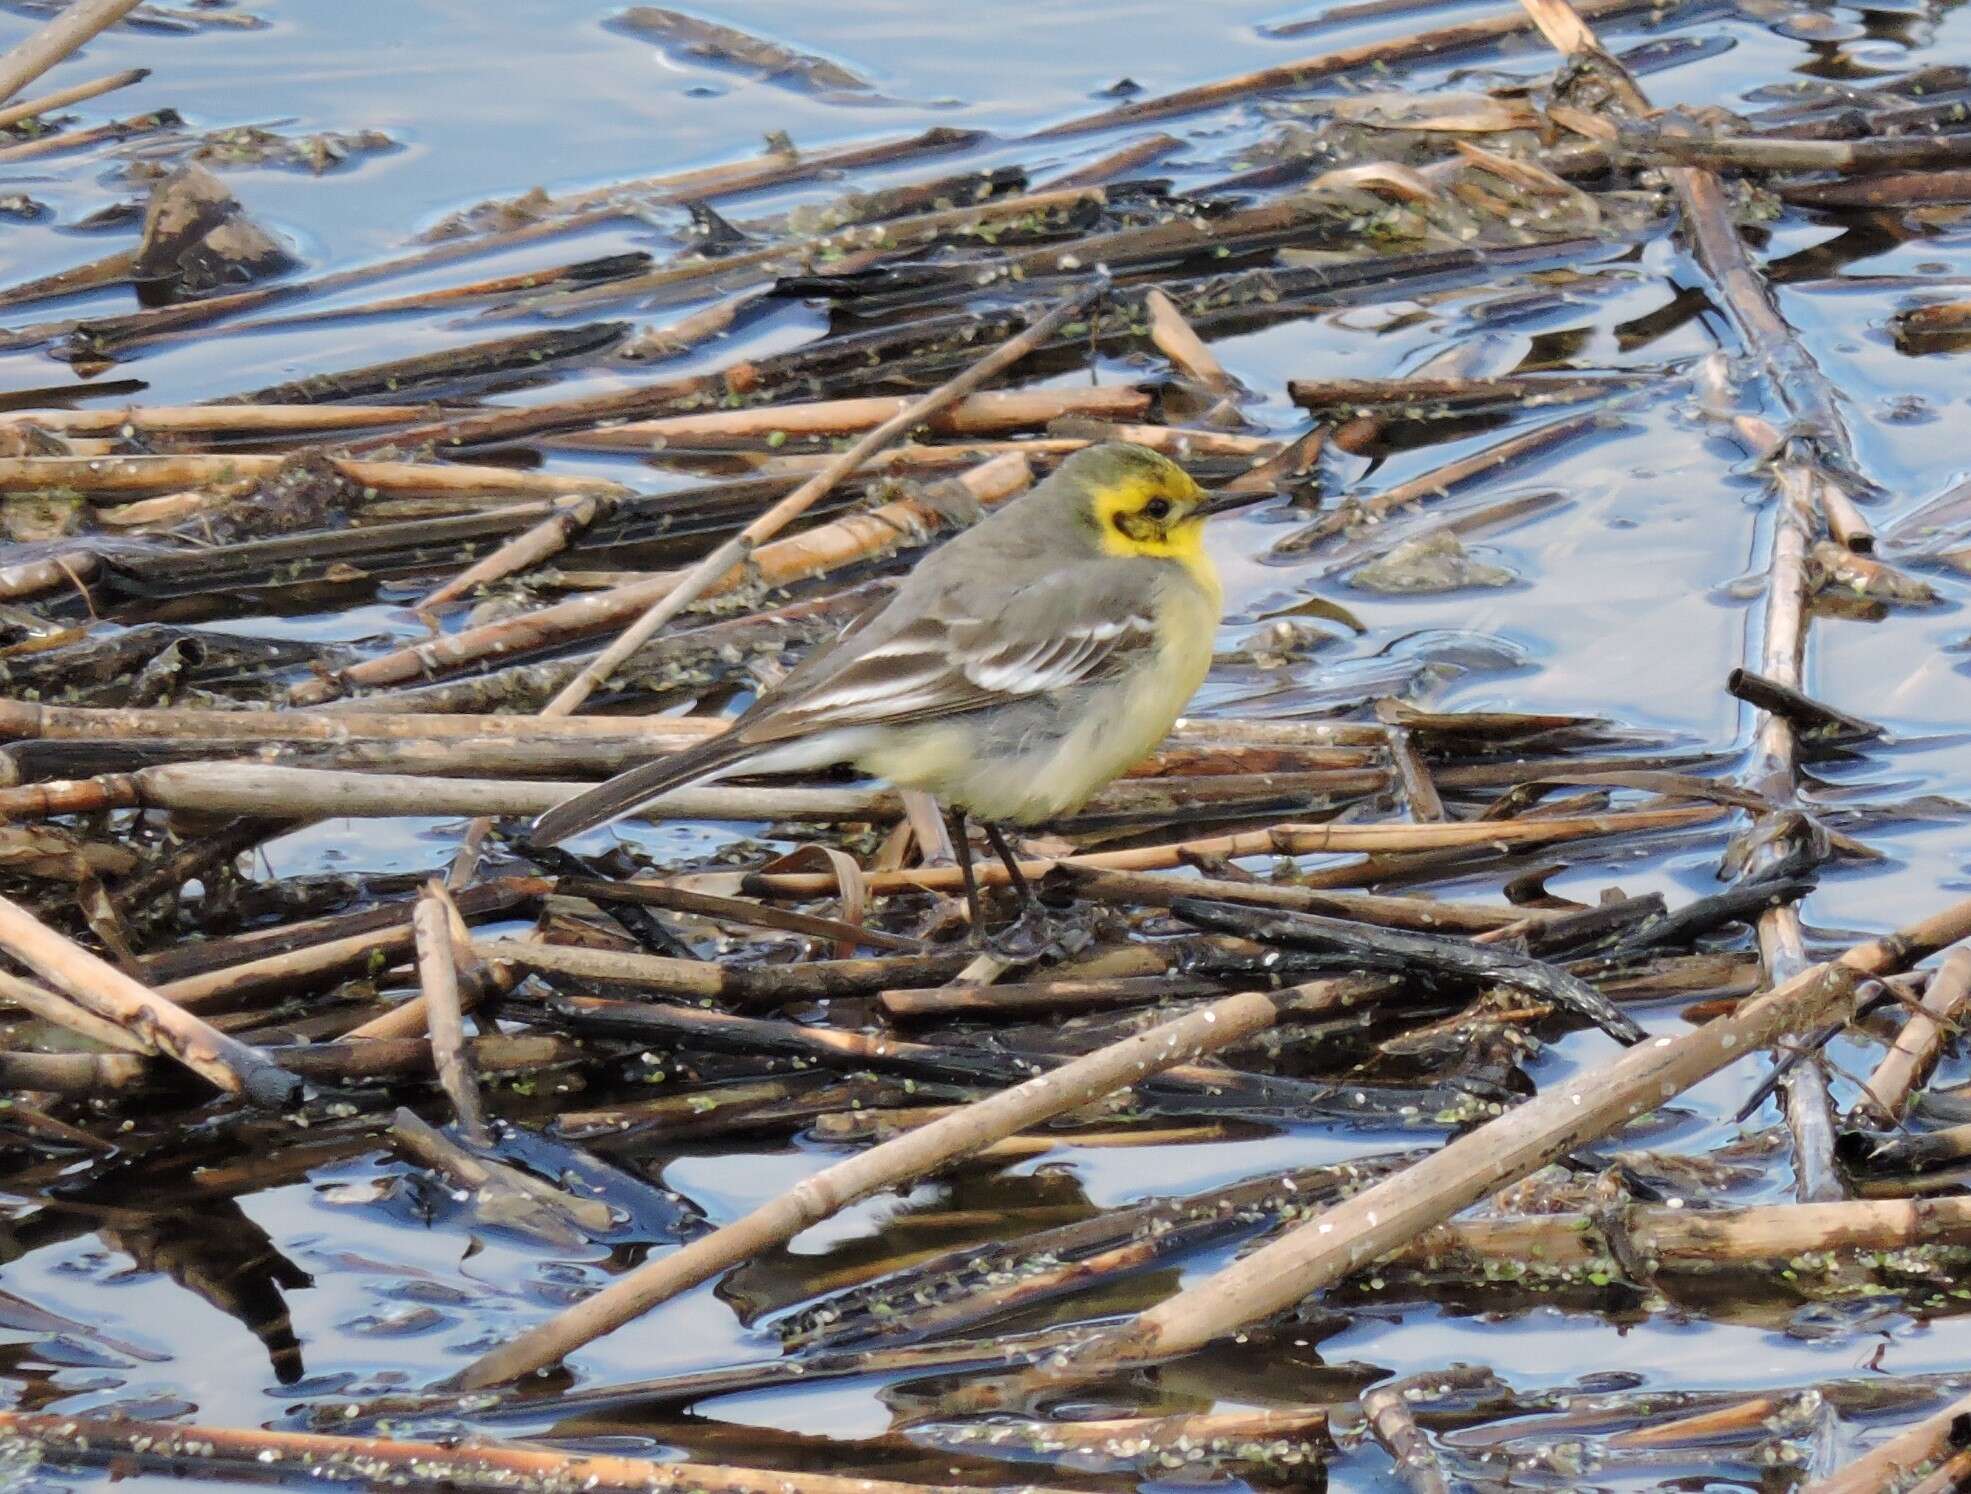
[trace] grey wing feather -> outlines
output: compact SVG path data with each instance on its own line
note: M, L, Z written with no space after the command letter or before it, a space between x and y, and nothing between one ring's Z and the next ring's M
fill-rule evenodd
M960 589L891 629L878 625L838 649L823 669L776 696L744 732L749 741L764 742L809 733L954 715L1104 679L1129 666L1157 642L1151 576L1110 563L1098 567L1072 566L1047 574L1000 600L1002 611L982 617Z

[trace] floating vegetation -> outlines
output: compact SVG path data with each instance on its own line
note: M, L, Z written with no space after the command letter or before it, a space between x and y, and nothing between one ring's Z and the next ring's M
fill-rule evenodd
M511 193L388 228L399 250L333 269L253 205L350 183L411 155L380 129L192 128L168 107L111 113L145 69L70 79L66 58L110 27L260 34L233 5L21 0L41 24L0 57L0 164L33 163L0 210L62 255L0 285L0 350L74 375L0 396L0 1138L13 1262L0 1317L19 1345L0 1442L11 1465L484 1489L692 1489L901 1494L932 1487L1178 1484L1943 1489L1971 1480L1971 1379L1895 1356L1966 1313L1971 905L1952 866L1905 852L1908 826L1961 826L1964 802L1919 788L1916 681L1961 678L1971 487L1896 506L1913 482L1846 382L1869 357L1954 367L1971 315L1947 263L1971 203L1971 72L1849 56L1721 107L1658 109L1638 80L1714 60L1748 30L1837 50L1864 39L1849 21L1766 0L1717 29L1701 6L1541 0L1151 95L1129 84L1019 140L942 127L813 144L776 129L744 159ZM688 785L563 850L530 842L525 822L623 769L720 738L738 706L887 596L915 559L1098 443L1148 445L1256 510L1231 529L1240 583L1196 711L1121 779L976 871L989 917L1030 883L1062 928L1032 947L975 938L955 827L919 796L826 772ZM1510 693L1543 647L1499 614L1590 532L1640 528L1702 474L1753 548L1730 587L1637 563L1586 574L1554 625L1601 637L1600 691ZM906 107L844 61L707 16L636 5L598 39L811 111ZM251 1333L278 1410L235 1415L94 1277L113 1252ZM1667 1319L1722 1346L1702 1376L1526 1359L1470 1325L1541 1317L1630 1331ZM1750 603L1743 646L1668 667L1693 716L1628 677L1678 640L1669 615ZM1740 1370L1744 1330L1865 1359L1869 1375ZM1819 669L1828 638L1937 625L1867 696L1869 662ZM798 1387L849 1381L882 1413L825 1436L799 1431ZM1850 344L1795 299L1866 287L1902 297ZM1430 8L1377 0L1273 24L1266 43ZM290 1303L327 1279L368 1297L330 1327ZM673 1351L716 1317L751 1346L725 1363ZM71 222L60 186L81 171L128 198ZM1919 869L1890 920L1858 892L1900 860ZM1639 436L1629 468L1575 482L1579 452ZM1416 1324L1455 1318L1461 1355L1417 1361ZM217 348L223 371L184 392L170 352ZM1941 398L1894 402L1877 424L1917 429ZM305 1193L307 1231L262 1202ZM368 1368L324 1370L337 1333ZM1398 71L1459 63L1441 90Z

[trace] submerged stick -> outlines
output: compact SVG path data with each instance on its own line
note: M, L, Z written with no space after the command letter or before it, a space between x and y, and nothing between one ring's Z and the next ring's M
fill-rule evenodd
M997 1141L1161 1071L1270 1027L1278 1012L1278 996L1248 993L1234 996L1083 1057L823 1170L737 1221L642 1266L548 1322L481 1357L454 1378L453 1385L471 1390L502 1383L550 1364L722 1270L749 1260L857 1201L975 1153Z
M75 999L77 1003L95 1015L130 1030L135 1036L174 1058L224 1092L243 1096L257 1104L280 1109L298 1098L300 1084L265 1053L226 1035L49 928L13 901L0 896L0 947Z

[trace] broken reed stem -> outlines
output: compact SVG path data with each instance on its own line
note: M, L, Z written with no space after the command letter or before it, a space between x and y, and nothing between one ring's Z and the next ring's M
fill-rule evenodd
M1935 1244L1971 1243L1971 1198L1941 1197L1913 1199L1849 1200L1706 1209L1639 1206L1624 1212L1619 1222L1636 1256L1666 1270L1705 1270L1837 1250L1896 1250ZM1530 1262L1538 1269L1564 1269L1591 1264L1607 1256L1591 1215L1570 1213L1451 1221L1426 1231L1392 1258L1390 1263L1424 1268L1465 1259Z
M188 741L216 744L329 744L412 740L439 743L506 738L543 739L575 749L586 743L605 743L628 734L647 739L652 750L683 750L727 729L725 719L707 717L572 718L552 723L521 715L364 712L306 713L281 710L226 711L176 707L65 707L0 698L0 741L38 740L91 742L142 739Z
M412 609L423 616L483 586L530 569L562 551L616 506L613 499L605 495L593 494L559 504L549 517L504 544L422 598Z
M454 932L457 915L444 888L432 883L420 898L413 915L414 942L427 1028L440 1084L452 1105L460 1134L469 1146L483 1149L493 1144L463 1026L463 1001Z
M481 1357L454 1379L455 1387L470 1389L496 1385L549 1365L694 1285L794 1238L806 1228L881 1190L912 1181L1034 1125L1269 1027L1278 1015L1279 997L1245 992L1084 1056L823 1170L739 1220L644 1265L546 1323Z
M709 1494L931 1494L932 1486L884 1480L684 1462L664 1462L594 1453L569 1453L475 1439L470 1444L423 1442L57 1414L0 1411L0 1443L35 1450L55 1461L95 1462L133 1458L174 1468L224 1469L227 1475L266 1481L344 1479L372 1487L444 1487L481 1494L508 1494L517 1489L583 1490L587 1494L643 1494L670 1490Z
M1963 1446L1962 1432L1967 1418L1971 1418L1971 1395L1967 1395L1888 1441L1876 1446L1833 1474L1807 1485L1801 1494L1881 1494L1888 1489L1911 1488L1910 1476L1949 1458ZM1959 1487L1954 1480L1941 1488Z
M148 77L151 71L146 68L133 68L65 88L0 109L0 128L6 128L21 121L89 100L134 84Z
M1870 1077L1851 1114L1852 1123L1884 1130L1897 1124L1913 1090L1928 1073L1950 1038L1961 1030L1961 1020L1971 1002L1971 950L1953 951L1940 965L1923 996L1920 1009L1910 1014L1893 1044Z
M1390 1253L1488 1194L1646 1114L1741 1057L1846 1006L1861 976L1892 973L1971 934L1971 898L1885 938L1855 947L1831 964L1816 966L1682 1038L1657 1038L1552 1088L1444 1146L1430 1157L1338 1204L1068 1356L1070 1374L1180 1355L1271 1315Z
M266 1053L225 1035L45 925L18 904L0 896L0 949L34 970L97 1017L128 1029L135 1037L175 1059L226 1093L242 1096L261 1106L280 1109L298 1097L299 1081L282 1070Z
M1428 1372L1389 1382L1362 1393L1359 1403L1373 1435L1392 1459L1400 1476L1415 1494L1449 1494L1450 1487L1436 1452L1416 1421L1412 1406L1413 1400L1434 1400L1453 1391L1494 1383L1490 1370L1456 1365L1447 1371Z
M4 103L28 84L72 54L91 39L135 8L142 0L75 0L47 22L0 57L0 103Z
M146 1055L156 1052L153 1045L119 1024L105 1020L60 994L36 985L9 972L0 971L0 999L20 1008L34 1016L117 1052Z
M1178 370L1210 393L1227 397L1235 392L1235 385L1226 370L1167 294L1154 286L1145 295L1151 341Z

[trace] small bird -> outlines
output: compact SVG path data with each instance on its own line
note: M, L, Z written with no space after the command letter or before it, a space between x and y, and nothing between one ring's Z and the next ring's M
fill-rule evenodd
M1113 443L1077 451L1047 479L924 558L891 597L849 623L838 638L761 696L719 738L626 772L557 805L534 822L531 840L547 846L631 812L666 790L739 769L778 773L846 762L896 785L930 792L950 811L975 930L979 911L963 818L977 817L1029 911L1035 901L999 826L1033 826L1072 813L1162 741L1207 672L1222 608L1221 582L1203 544L1206 516L1269 496L1264 492L1208 498L1180 465L1140 445Z

